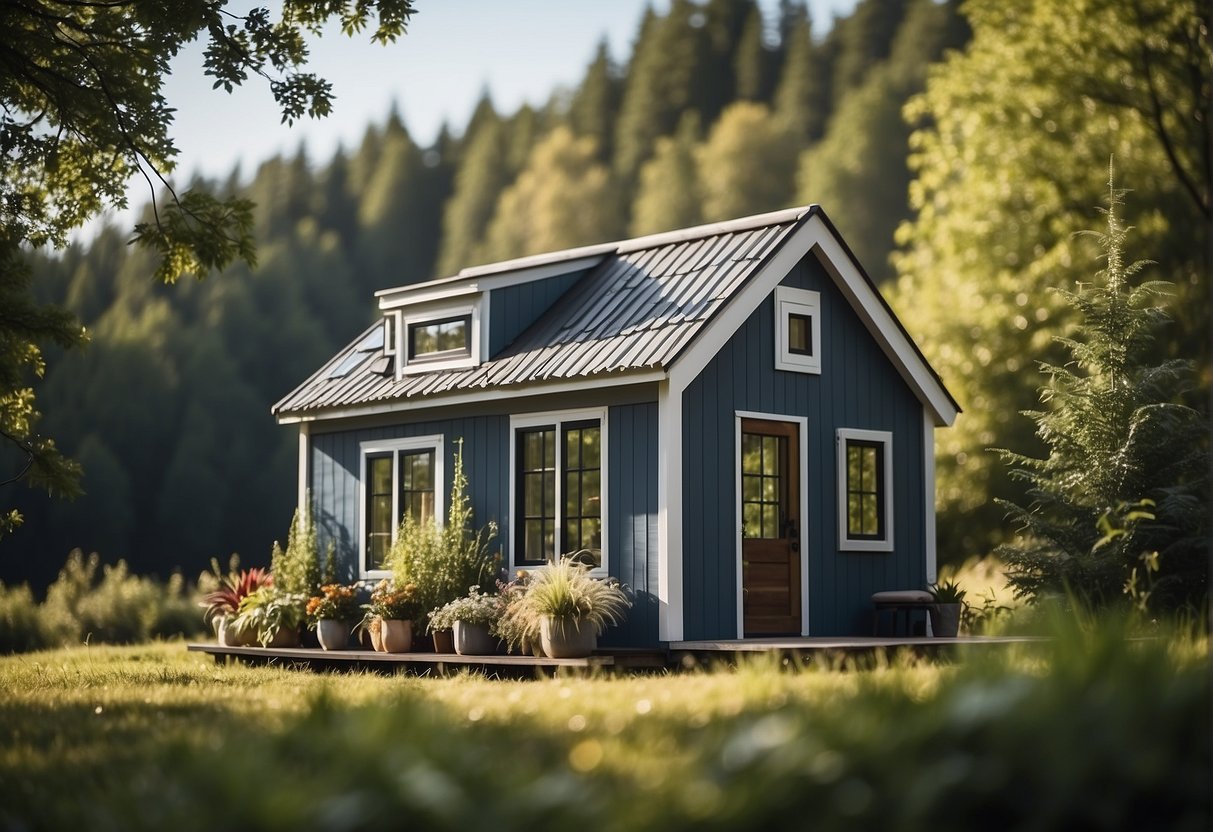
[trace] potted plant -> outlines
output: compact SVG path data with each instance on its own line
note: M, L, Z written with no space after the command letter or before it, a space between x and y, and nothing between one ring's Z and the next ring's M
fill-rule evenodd
M413 637L413 622L418 612L416 585L410 584L399 586L388 579L379 582L372 591L369 604L365 605L367 627L373 629L378 622L380 644L375 649L389 653L403 653L411 650ZM370 630L374 642L374 629Z
M524 655L543 656L539 617L527 603L526 594L530 574L524 570L518 570L515 580L508 582L498 582L498 587L502 600L503 610L496 627L496 633L505 644L509 652Z
M204 609L203 620L215 629L219 643L225 646L248 646L256 641L249 639L247 645L242 643L235 628L229 628L228 624L239 612L241 603L244 598L263 587L272 585L272 577L268 571L263 568L252 568L238 573L229 573L218 578L219 584L216 589L205 594L199 603Z
M537 570L531 576L524 595L526 607L539 621L541 643L545 654L552 658L582 658L591 654L598 638L607 626L620 623L631 603L616 580L591 578L589 568L579 563L574 555L564 557Z
M307 599L304 594L287 592L277 585L271 584L252 592L241 601L238 613L228 624L242 638L253 637L262 647L289 647L299 645L299 631L303 622Z
M348 586L333 583L322 586L320 595L310 598L307 603L306 611L309 627L316 630L318 640L322 648L326 650L344 649L348 643L352 623L358 616L357 587L353 585Z
M494 634L495 626L503 610L502 598L497 595L481 593L478 587L474 585L469 588L468 594L448 603L431 613L430 620L431 628L445 629L448 625L453 634L455 652L461 655L488 655L496 652L497 642Z
M929 589L935 602L932 612L932 627L934 635L938 637L956 637L959 632L959 624L965 604L966 591L953 581L946 581L932 585Z

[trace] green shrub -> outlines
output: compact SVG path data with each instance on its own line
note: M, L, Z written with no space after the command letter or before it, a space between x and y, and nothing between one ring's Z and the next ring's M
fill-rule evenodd
M462 462L462 439L458 441L447 519L441 528L431 519L419 523L407 514L385 559L397 585L415 584L419 608L429 611L444 605L466 594L471 586L490 592L495 585L500 557L489 548L497 533L497 525L491 521L483 528L475 531L472 526L472 509L466 493L467 481Z
M42 616L41 611L28 585L24 584L9 588L0 581L0 653L11 653L28 652L45 648L51 645Z
M273 545L271 555L271 571L275 587L285 593L300 594L310 597L317 594L322 582L331 582L333 548L331 544L327 553L323 570L317 532L314 520L306 504L296 511L292 519L285 550L276 540Z

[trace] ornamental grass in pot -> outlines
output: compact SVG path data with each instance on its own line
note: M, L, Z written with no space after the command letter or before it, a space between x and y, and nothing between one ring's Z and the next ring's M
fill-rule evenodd
M541 643L545 654L552 658L583 658L593 653L597 638L609 625L617 625L622 622L631 603L616 580L591 577L589 568L578 562L580 553L574 553L535 571L530 575L524 598L525 608L538 619Z
M963 610L967 606L965 601L966 591L953 581L945 581L931 586L929 590L935 602L935 607L931 610L933 634L937 637L957 637Z

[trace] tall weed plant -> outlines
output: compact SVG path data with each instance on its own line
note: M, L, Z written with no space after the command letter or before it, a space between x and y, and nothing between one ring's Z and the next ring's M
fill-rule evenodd
M271 569L275 588L284 593L301 594L309 597L318 593L321 584L332 577L333 549L331 543L322 566L317 528L310 512L310 494L303 506L297 509L292 519L285 549L275 540L271 554Z
M497 534L497 525L492 521L476 531L472 525L473 511L467 493L468 483L462 462L462 442L460 438L457 449L446 522L440 527L433 518L418 522L406 514L386 560L397 585L415 584L420 608L428 611L444 605L467 593L471 587L493 592L501 558L489 547Z

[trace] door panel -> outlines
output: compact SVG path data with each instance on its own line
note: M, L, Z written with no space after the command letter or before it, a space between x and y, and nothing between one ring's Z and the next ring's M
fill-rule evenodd
M744 419L742 425L740 512L742 520L742 563L743 635L748 636L799 634L801 629L799 480L799 432L797 423Z

